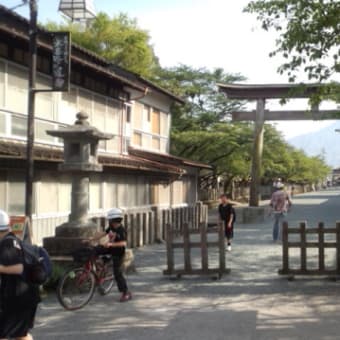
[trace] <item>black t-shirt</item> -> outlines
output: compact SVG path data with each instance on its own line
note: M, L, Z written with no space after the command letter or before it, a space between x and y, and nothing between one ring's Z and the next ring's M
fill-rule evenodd
M1 274L0 291L0 304L6 309L16 310L28 306L33 306L40 302L39 288L38 286L27 284L21 275L15 275ZM0 264L7 266L10 265L23 264L23 255L20 244L17 240L12 238L15 235L10 233L11 237L5 236L0 242Z
M232 224L234 223L235 219L235 211L232 205L228 203L228 204L225 205L221 204L218 206L218 210L221 220L228 222L232 214L233 216Z
M125 228L121 225L120 225L116 228L109 226L109 227L105 229L106 234L108 235L109 241L113 243L117 242L126 241L127 237ZM123 256L125 252L125 246L121 247L115 247L109 248L112 255L119 256Z

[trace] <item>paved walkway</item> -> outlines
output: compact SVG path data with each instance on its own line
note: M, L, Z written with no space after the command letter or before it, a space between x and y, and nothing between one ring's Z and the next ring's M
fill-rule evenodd
M104 297L97 295L83 310L72 312L64 311L58 304L54 296L50 296L41 304L33 333L36 339L85 339L89 340L102 339L138 340L203 339L215 340L280 339L323 339L327 340L340 339L340 283L326 278L307 279L302 277L290 282L276 273L281 266L281 247L271 241L271 219L268 215L264 224L237 224L232 252L226 254L227 266L231 268L231 274L225 276L220 280L213 280L207 277L184 277L180 280L170 280L162 275L166 260L165 245L150 246L139 249L135 253L138 272L128 277L129 283L134 296L133 300L124 304L117 302L118 296L116 290ZM329 190L301 195L293 198L294 205L288 217L289 224L295 225L302 220L306 220L309 226L314 226L321 219L327 226L334 225L336 220L340 218L340 190L330 189Z

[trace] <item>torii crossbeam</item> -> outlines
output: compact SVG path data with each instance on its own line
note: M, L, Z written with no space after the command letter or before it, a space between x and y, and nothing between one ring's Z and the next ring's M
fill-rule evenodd
M229 99L248 100L257 100L256 111L236 111L231 113L233 121L255 121L254 134L254 143L252 159L250 197L249 206L259 206L260 196L260 173L262 161L264 122L266 120L276 121L279 120L315 120L340 119L340 110L329 110L319 111L317 107L309 111L299 111L295 110L287 111L271 111L265 110L265 99L286 99L309 98L318 92L322 85L318 84L270 84L260 85L234 84L217 84L219 91L224 93Z

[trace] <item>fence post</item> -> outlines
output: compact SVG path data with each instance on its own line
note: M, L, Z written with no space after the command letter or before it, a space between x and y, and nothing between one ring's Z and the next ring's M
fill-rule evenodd
M192 230L191 222L189 218L189 208L188 206L184 208L184 221L182 222L187 223L189 224L189 228L191 228Z
M336 270L338 275L340 275L340 223L338 220L336 223L336 259Z
M301 222L300 225L301 243L301 269L302 271L306 271L307 270L306 257L306 222Z
M283 223L282 238L282 253L283 265L282 272L283 274L287 274L289 269L288 250L288 225L287 221L284 221Z
M149 238L149 216L148 212L144 212L142 216L143 234L143 244L146 245L150 243Z
M167 237L166 236L167 255L167 267L168 267L167 271L169 275L172 275L174 270L174 259L173 240L173 231L172 227L168 222L166 225Z
M191 257L190 238L189 227L187 223L183 225L183 236L184 254L184 268L186 272L190 272L192 270L191 265Z
M191 223L191 228L194 229L194 206L191 205L188 209L188 221L190 225Z
M131 248L135 248L136 246L136 235L135 222L135 218L134 214L131 213L129 216L130 221L129 226L130 224L131 234Z
M175 209L176 213L176 229L180 232L178 233L182 233L182 230L183 228L181 224L181 217L180 212L181 214L181 208L177 208Z
M149 217L148 219L149 227L149 240L150 244L154 243L155 239L154 226L155 226L154 217L154 212L152 211L148 213Z
M194 222L193 229L197 230L199 227L200 220L199 215L199 207L198 203L195 204L194 213Z
M167 224L173 225L172 224L169 219L168 214L169 210L162 210L161 212L160 210L161 221L162 221L161 223L165 226L164 231L165 229L165 235L164 240L166 240L167 236L167 230L166 228Z
M139 247L143 245L142 225L141 224L142 220L141 217L141 213L136 213L136 223L135 227L136 233L136 246Z
M224 228L223 223L219 223L218 226L218 234L219 252L219 260L220 276L224 273L226 268L225 253L225 241Z
M184 223L188 223L187 222L185 218L185 207L183 207L180 209L180 213L181 227ZM190 230L190 225L189 228Z
M324 224L323 222L319 222L318 227L318 253L319 265L319 269L320 271L324 271L325 270L324 251Z
M170 218L173 231L177 236L177 229L175 215L175 210L174 208L170 208Z
M206 205L202 205L204 219L203 217L203 224L204 222L207 226L208 224L208 206Z
M200 229L201 247L201 257L202 269L204 272L208 272L208 257L207 238L207 226L205 223L201 223L200 225Z
M158 206L154 206L151 208L154 213L154 229L155 241L158 242L162 242L161 227L161 217L160 210Z
M127 247L132 248L131 233L131 227L129 219L129 215L125 213L124 216L124 225L126 230L127 238Z

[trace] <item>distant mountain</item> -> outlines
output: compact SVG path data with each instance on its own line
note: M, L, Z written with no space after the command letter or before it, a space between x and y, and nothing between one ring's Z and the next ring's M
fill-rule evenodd
M336 132L335 133L335 129L340 129L340 121L338 121L333 124L314 132L308 133L288 139L288 143L297 148L305 151L307 155L312 156L323 155L328 165L329 165L333 168L337 168L340 167L340 133Z

